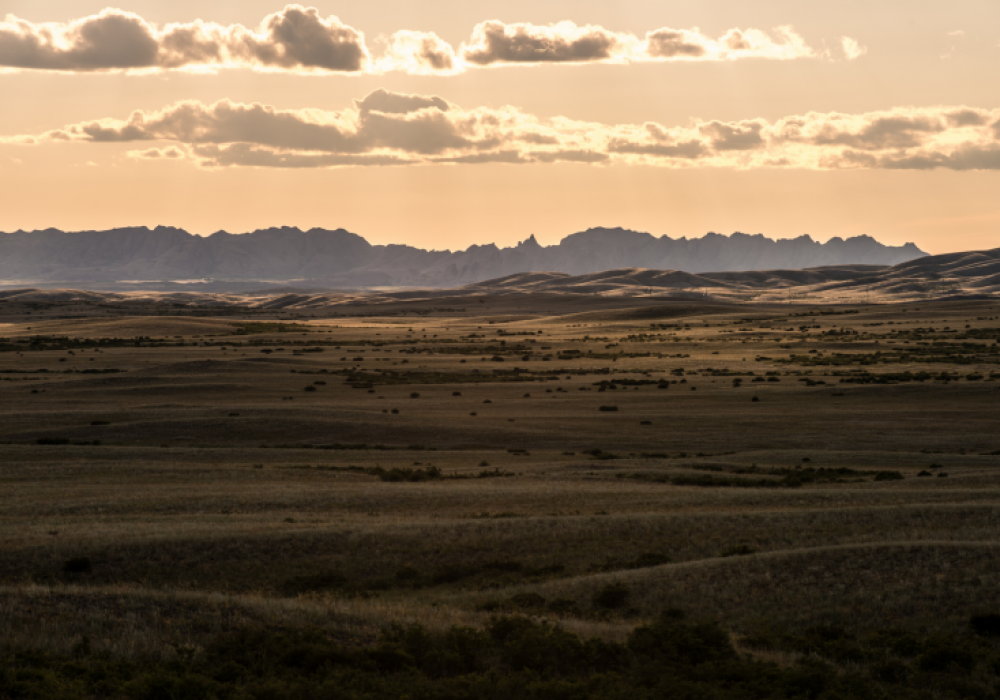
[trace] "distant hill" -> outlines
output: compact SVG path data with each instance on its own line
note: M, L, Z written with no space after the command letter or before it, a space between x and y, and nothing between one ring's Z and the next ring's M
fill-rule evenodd
M808 303L833 304L884 303L950 299L963 302L1000 297L1000 248L989 250L928 256L891 266L852 264L793 269L689 273L681 271L630 267L576 275L560 272L522 272L450 288L429 287L398 290L339 290L273 286L251 290L216 290L210 284L170 285L120 285L117 291L88 291L34 287L0 290L0 302L37 302L82 301L112 304L140 305L150 303L305 310L349 306L380 306L376 314L404 308L400 304L423 301L436 305L465 305L477 299L504 303L521 310L520 303L537 305L542 298L564 310L573 304L604 308L684 303L741 304L752 302L765 304Z
M54 229L0 234L0 280L88 283L204 279L239 281L304 281L312 286L361 287L384 286L453 287L524 272L547 271L578 275L619 268L656 268L692 273L805 268L856 264L894 265L926 256L912 242L900 247L885 246L867 235L819 243L808 236L778 240L738 232L728 236L712 233L700 238L673 238L623 229L595 228L568 236L555 246L541 246L532 236L512 248L500 248L493 244L471 246L463 251L431 251L403 245L372 245L359 235L343 230L272 228L244 234L216 233L203 238L171 227L142 227L95 231L65 232Z

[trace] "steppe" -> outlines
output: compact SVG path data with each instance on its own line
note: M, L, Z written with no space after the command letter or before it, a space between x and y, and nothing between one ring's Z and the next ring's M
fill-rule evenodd
M480 629L501 614L548 621L582 637L620 643L664 612L719 624L741 654L785 669L810 659L837 674L856 674L895 698L894 682L918 697L996 697L1000 644L989 626L1000 606L1000 300L930 300L892 304L735 303L706 300L583 297L527 292L299 309L55 298L0 301L0 638L5 648L72 657L82 650L133 660L195 657L219 635L245 629L316 630L364 647L389 623L419 623L434 633L459 625ZM963 649L974 660L940 660L940 648ZM886 638L921 640L909 651Z

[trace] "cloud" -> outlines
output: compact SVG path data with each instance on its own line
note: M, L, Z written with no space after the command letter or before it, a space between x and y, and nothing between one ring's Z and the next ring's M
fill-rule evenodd
M255 31L239 25L224 26L199 20L186 24L172 23L160 29L132 13L110 8L88 17L71 22L34 24L10 15L0 25L0 66L7 68L80 72L235 67L240 66L266 70L360 72L368 69L370 60L363 34L332 16L323 19L316 9L289 4L281 11L267 16Z
M145 68L156 65L159 48L155 29L137 15L107 8L99 14L64 25L52 24L34 25L9 15L0 26L0 65L16 68L86 71L114 69Z
M639 124L604 124L559 117L543 119L512 106L463 108L440 97L376 90L339 112L311 109L283 110L267 105L221 101L211 104L185 100L154 112L137 111L126 118L79 122L41 134L0 138L0 142L31 146L69 142L96 144L144 144L127 155L147 160L188 159L202 167L310 168L495 163L516 165L564 162L653 166L670 168L911 169L1000 170L1000 109L989 110L965 106L906 107L856 114L814 112L780 119L704 120L673 126L650 122Z
M384 54L376 63L376 71L381 72L398 71L413 75L450 74L461 72L463 66L453 47L432 32L423 32L402 30L394 33L388 40L388 45Z
M432 32L401 30L380 41L386 43L383 55L372 58L362 33L334 16L324 17L316 9L293 4L266 17L254 28L201 21L158 26L133 13L111 8L67 23L33 23L9 14L0 25L0 70L24 70L145 73L172 70L208 72L229 68L324 74L334 73L369 74L400 72L416 75L454 75L479 67L519 64L618 63L707 60L712 61L758 58L785 60L819 56L791 27L777 27L772 34L756 29L731 29L715 40L694 29L659 28L641 37L592 25L579 26L568 21L545 25L488 20L473 27L471 38L456 49Z
M473 30L471 41L462 48L462 56L465 61L477 65L489 65L497 63L554 63L599 61L623 58L625 53L638 42L633 35L615 33L598 26L587 25L580 27L568 21L546 26L527 24L505 24L496 20L479 23Z
M494 20L476 25L470 42L462 46L461 57L468 63L481 66L498 64L668 61L675 60L731 60L747 58L765 58L783 60L818 56L791 27L780 27L774 30L778 40L758 29L730 29L721 38L713 39L703 34L697 29L675 29L664 27L647 33L644 40L627 33L617 33L594 25L578 26L569 21L545 26L526 24L507 24Z
M128 151L127 156L132 158L149 160L170 159L183 159L185 156L185 152L175 146L165 148L152 148L144 150Z
M868 49L860 44L856 39L845 36L841 38L841 42L844 53L848 60L854 60L867 53Z

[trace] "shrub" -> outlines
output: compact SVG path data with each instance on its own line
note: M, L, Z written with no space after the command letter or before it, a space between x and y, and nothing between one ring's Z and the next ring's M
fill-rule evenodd
M722 551L719 556L721 557L742 556L753 554L758 550L746 543L742 543L730 547Z
M36 439L36 444L41 445L66 445L70 443L70 440L67 438L49 437L44 437Z
M546 599L542 596L536 593L529 592L515 595L510 598L510 602L516 607L522 609L543 608L546 603Z
M310 592L341 589L347 585L348 581L344 576L338 573L328 571L291 577L285 580L281 586L281 593L292 596Z
M601 609L618 609L624 607L627 602L630 595L630 590L624 584L618 583L612 583L605 586L593 594L592 601L594 607Z
M615 406L600 406L598 410L600 411L598 412L617 412L619 407Z
M550 601L547 606L548 611L557 614L574 614L579 612L579 608L574 600L565 598L558 598Z
M312 385L306 385L308 386L304 387L303 391L309 392L313 392L317 391L316 387Z
M882 481L903 480L904 476L898 471L878 471L874 477L874 481Z
M974 633L980 636L987 637L1000 637L1000 614L994 613L973 615L970 620L970 625Z
M941 645L930 649L918 657L917 666L921 671L930 672L967 671L971 670L975 663L974 657L966 650L952 646Z
M63 566L63 572L70 574L82 574L91 573L92 569L92 565L91 560L87 557L75 557L66 561Z
M411 566L404 566L395 573L395 578L399 581L412 581L419 578L419 571L415 568Z

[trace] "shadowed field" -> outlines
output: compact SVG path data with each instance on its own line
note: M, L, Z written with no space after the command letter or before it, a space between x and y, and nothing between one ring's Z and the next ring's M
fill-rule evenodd
M220 635L248 629L315 631L360 647L371 644L389 622L418 622L437 634L457 624L493 630L497 614L548 620L579 636L623 643L665 610L718 624L745 657L786 666L808 659L885 689L944 683L928 697L995 697L1000 643L969 626L973 616L1000 612L1000 302L958 301L886 306L745 306L699 301L650 302L621 309L622 300L595 302L594 309L525 294L427 311L427 301L392 302L392 314L353 317L187 307L167 316L136 305L87 307L78 301L0 304L0 636L14 646L72 655L81 643L117 658L176 660L181 647L197 657ZM931 669L929 639L970 650L975 660ZM909 656L878 636L888 630L924 644ZM969 672L979 695L964 695L943 681ZM883 671L888 662L901 664L898 677Z

